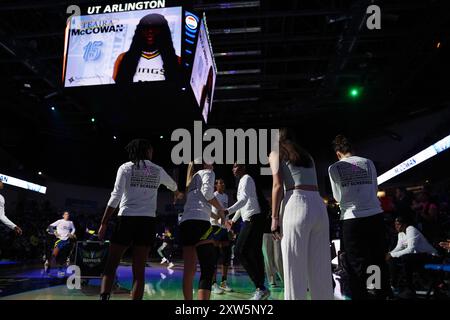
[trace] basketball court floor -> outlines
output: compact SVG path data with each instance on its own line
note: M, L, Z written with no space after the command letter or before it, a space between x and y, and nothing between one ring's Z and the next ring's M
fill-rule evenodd
M11 265L2 265L0 271L0 300L99 300L100 279L90 279L88 283L84 283L79 290L75 289L71 290L66 286L67 277L58 277L56 269L48 275L44 271L42 265L31 266L10 264ZM182 277L183 267L179 261L171 270L157 263L150 263L146 270L146 280L144 300L182 300ZM243 300L250 299L254 290L249 278L240 266L236 268L230 268L228 279L229 286L233 288L233 292L216 295L212 294L211 299L216 300ZM130 291L132 284L132 276L131 265L124 264L119 267L117 274L119 286L113 294L111 299L130 300ZM277 300L283 299L283 287L272 287L270 299ZM198 281L198 273L193 284L195 289ZM219 272L218 281L222 277Z

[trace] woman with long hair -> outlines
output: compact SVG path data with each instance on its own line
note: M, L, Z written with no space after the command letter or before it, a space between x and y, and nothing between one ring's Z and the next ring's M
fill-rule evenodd
M199 161L195 161L190 163L188 167L186 187L187 187L187 196L183 214L180 223L180 232L183 249L184 270L183 275L183 293L186 300L193 300L193 280L196 272L197 260L199 261L201 273L198 289L198 300L209 300L210 298L213 277L216 266L216 251L213 238L213 229L210 222L210 218L212 214L212 205L217 209L217 218L225 219L223 207L214 195L214 187L215 175L213 171L213 166Z
M284 294L285 300L306 300L308 287L312 300L333 300L333 293L331 263L331 255L329 243L329 223L326 208L318 190L317 178L314 161L310 154L296 143L292 133L285 129L281 129L279 140L279 153L271 152L269 159L273 177L272 200L272 230L276 238L281 238L285 289ZM282 201L284 210L282 214L282 222L279 221L280 209ZM281 234L278 228L282 225Z
M132 266L133 276L132 299L140 301L143 297L145 282L145 267L147 258L155 239L155 225L158 189L161 184L166 186L170 190L174 192L175 200L182 198L182 193L178 192L177 184L166 172L163 168L152 162L153 149L149 141L144 139L135 139L126 146L130 161L123 164L118 170L115 184L109 201L104 213L98 233L98 239L104 240L108 224L117 207L119 207L118 220L113 233L107 261L103 275L101 287L101 300L109 300L117 268L124 253L130 246L133 251L133 262Z
M114 68L113 78L116 83L129 83L143 81L153 81L176 80L179 74L179 70L180 58L176 56L170 29L167 21L163 15L153 13L147 15L142 18L136 28L130 47L128 51L119 55L115 63Z

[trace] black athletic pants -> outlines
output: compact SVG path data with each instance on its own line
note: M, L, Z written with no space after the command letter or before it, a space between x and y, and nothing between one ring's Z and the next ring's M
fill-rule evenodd
M349 284L352 300L368 299L367 282L368 277L373 274L373 271L368 273L368 267L374 265L380 267L381 282L381 289L376 291L378 298L384 299L388 294L390 289L389 282L389 274L385 260L386 255L388 251L385 230L385 226L382 213L367 217L350 219L342 221L342 232L343 250L345 253L347 269L349 276Z
M397 288L400 288L402 276L404 276L405 282L406 287L411 290L415 290L414 286L413 277L414 271L423 271L424 264L431 263L438 263L440 262L438 258L426 253L415 253L404 255L398 258L391 258L388 263L390 272L392 285Z
M265 278L264 261L262 250L262 243L265 219L263 214L256 214L251 217L249 221L244 221L235 245L235 254L257 288L261 289L265 288L264 285Z

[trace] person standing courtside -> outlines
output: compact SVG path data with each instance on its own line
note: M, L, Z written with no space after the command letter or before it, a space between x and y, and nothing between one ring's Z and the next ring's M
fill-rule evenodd
M241 216L243 221L241 230L237 239L235 249L235 253L242 265L244 267L256 288L252 300L266 300L270 295L270 291L264 286L265 278L264 260L262 250L262 242L264 231L265 216L261 212L260 206L258 200L255 183L252 177L246 173L246 166L243 164L235 163L233 167L233 172L234 176L240 179L237 192L237 202L227 209L229 215L238 211L230 221L231 227Z
M276 238L281 238L281 244L283 261L285 290L284 295L285 300L306 300L308 287L312 300L333 300L331 261L329 234L329 223L326 208L318 190L317 176L314 161L310 154L296 143L293 134L286 129L281 129L279 141L280 153L273 151L270 155L269 159L273 177L272 198L272 225L271 229ZM283 207L282 218L280 223L280 207ZM281 234L279 229L281 225Z
M17 235L21 235L23 233L22 232L21 228L20 228L10 220L9 220L5 214L5 201L4 197L0 194L0 222L1 222L16 233ZM3 183L4 182L0 181L0 189L1 191L4 187Z
M382 209L377 196L378 187L376 170L372 161L368 159L354 155L353 147L346 137L339 135L333 140L333 147L339 161L330 166L328 170L334 198L339 204L341 210L343 250L345 254L349 275L349 283L352 300L368 299L367 280L370 273L367 267L372 266L379 267L381 279L381 288L377 288L377 296L384 299L389 288L388 281L387 266L385 262L385 255L387 251L387 245L385 235L385 228Z
M217 254L217 264L221 262L222 279L219 286L217 283L217 267L214 273L212 291L215 294L221 294L225 292L230 292L233 290L227 285L228 270L231 260L231 251L230 232L226 229L225 223L216 218L211 217L210 221L213 228L214 237ZM225 183L223 179L216 179L215 184L215 190L214 195L224 208L228 207L228 196L225 192ZM217 208L212 207L213 214L217 215Z
M107 261L103 276L100 295L102 300L109 300L117 268L124 253L130 245L133 250L133 263L132 267L133 273L132 300L139 300L143 298L145 279L145 266L147 257L155 239L155 221L158 189L161 184L165 185L169 190L174 191L175 199L181 199L183 194L179 192L175 181L168 175L164 169L151 161L153 154L153 149L149 141L144 139L135 139L126 146L130 160L119 167L114 188L104 214L98 234L100 240L104 240L109 220L119 205L118 222L113 233Z
M212 164L204 163L199 158L189 164L188 168L186 185L187 189L187 195L182 217L179 223L181 240L183 251L183 260L184 264L183 277L183 293L185 300L193 300L193 282L197 267L197 259L200 266L200 274L198 288L198 300L209 300L210 298L213 278L216 267L217 256L213 238L213 227L211 226L210 219L212 215L212 205L217 209L216 218L225 219L223 207L214 194L214 186L215 176Z

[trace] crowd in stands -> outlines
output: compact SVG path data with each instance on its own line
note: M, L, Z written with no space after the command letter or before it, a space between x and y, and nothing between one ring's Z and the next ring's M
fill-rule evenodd
M53 222L61 218L63 211L56 208L48 201L19 201L8 205L7 210L7 216L23 229L23 236L17 236L8 228L0 223L0 234L2 234L2 241L0 241L0 260L5 259L26 262L40 262L44 260L44 255L48 255L56 239L53 235L47 233L46 228ZM101 218L101 209L98 213L75 210L69 210L71 215L70 219L74 222L76 230L75 236L78 241L87 240L97 240L95 235L99 227ZM177 215L159 216L158 221L157 233L163 233L165 225L173 231L176 240L178 231L177 224ZM115 220L112 220L108 233L111 233L114 227ZM111 237L107 234L106 239Z
M386 191L386 196L382 198L382 204L385 214L385 219L390 227L389 238L391 247L395 246L396 240L396 234L393 228L393 220L397 217L401 216L408 219L425 237L429 241L431 245L439 250L439 242L450 239L450 210L449 206L450 196L450 188L447 184L437 187L427 186L422 189L415 192L408 191L407 188L398 188Z

